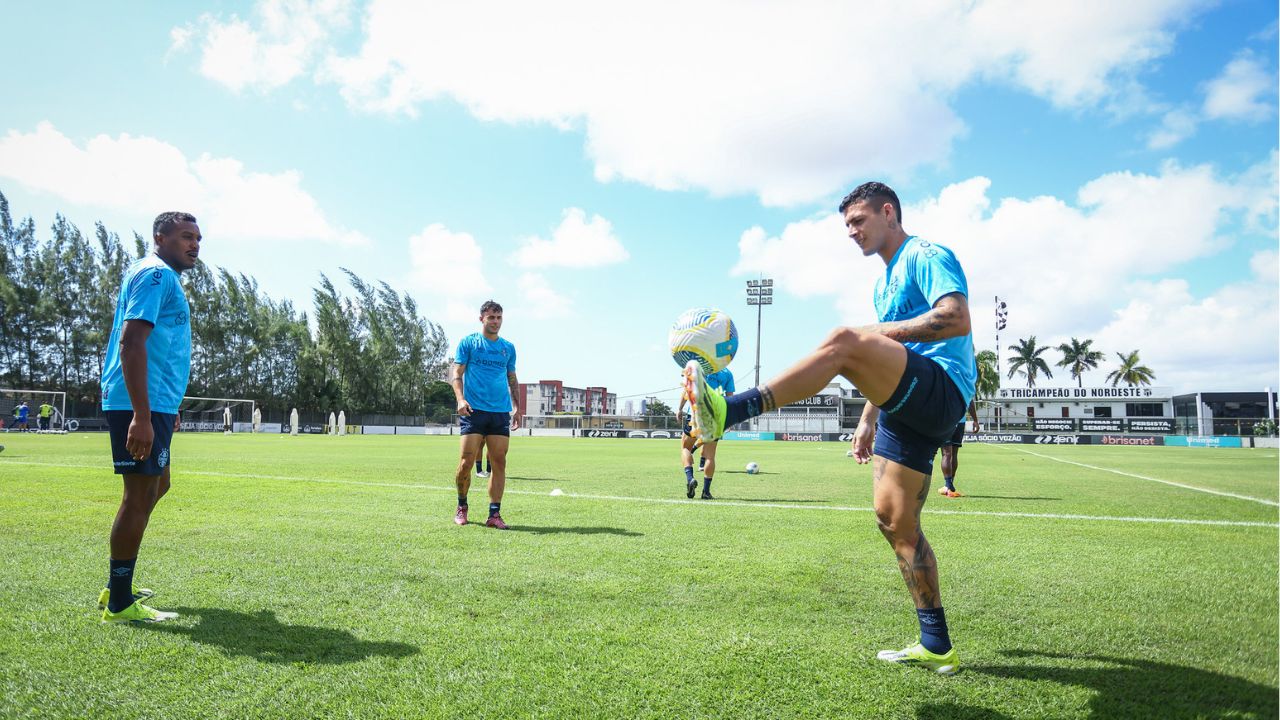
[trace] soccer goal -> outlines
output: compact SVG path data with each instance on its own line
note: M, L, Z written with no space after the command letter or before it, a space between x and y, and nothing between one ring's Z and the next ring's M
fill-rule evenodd
M248 399L192 397L184 397L180 406L180 430L191 432L252 432L256 406L256 401Z
M18 389L0 389L0 417L3 421L5 431L57 432L62 433L66 431L65 424L66 392ZM22 415L21 406L25 402L27 406L25 427L19 420Z

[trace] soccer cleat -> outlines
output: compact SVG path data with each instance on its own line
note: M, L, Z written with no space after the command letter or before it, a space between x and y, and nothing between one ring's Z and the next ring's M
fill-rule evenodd
M951 498L956 498L965 497L962 493L957 490L950 490L944 487L940 490L940 494L946 497Z
M466 525L468 522L467 514L468 508L463 506L459 506L454 517L454 522L458 525Z
M502 519L500 515L492 515L486 521L485 526L501 530L506 530L509 528Z
M703 491L699 499L707 500L711 500L715 499L709 491Z
M723 437L726 415L726 400L720 391L709 387L706 383L703 369L697 360L691 360L686 364L683 374L684 395L691 406L690 424L693 436L704 443L717 441Z
M131 589L134 601L146 600L154 596L154 591L148 588L139 588L135 583ZM98 599L98 609L106 609L109 601L110 592L109 587L102 589Z
M486 478L490 477L490 472L476 471L476 478Z
M687 482L687 498L691 499L694 498L697 488L697 481L694 479L689 479Z
M952 675L958 672L960 665L957 652L954 646L945 654L940 655L931 652L918 643L898 651L890 650L879 651L876 658L883 661L921 666L941 675Z
M174 619L179 617L178 613L159 611L136 601L118 613L113 613L108 609L104 609L101 622L106 623L137 622L161 622Z

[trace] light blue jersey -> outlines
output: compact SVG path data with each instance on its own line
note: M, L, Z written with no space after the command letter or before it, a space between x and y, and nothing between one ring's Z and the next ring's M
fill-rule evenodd
M512 401L507 375L516 372L516 351L513 344L502 338L490 341L481 333L472 333L460 341L455 354L455 363L466 366L464 377L464 398L473 409L489 412L512 412Z
M913 319L928 312L942 296L958 292L968 297L967 283L963 270L954 255L949 249L914 236L909 236L888 264L883 277L877 281L874 302L880 322L892 322ZM967 405L975 395L976 369L972 334L935 342L904 342L904 346L942 366L961 392Z
M189 306L176 272L157 256L152 254L136 262L127 270L118 296L113 325L101 378L104 410L133 410L124 379L119 343L127 320L143 320L154 327L146 340L148 397L152 413L177 414L189 380L191 349Z
M731 371L726 367L717 372L705 375L705 381L708 386L712 388L718 388L726 395L731 394L736 392L733 375Z

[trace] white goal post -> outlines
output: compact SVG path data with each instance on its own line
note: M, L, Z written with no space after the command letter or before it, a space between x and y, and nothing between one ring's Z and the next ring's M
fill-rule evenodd
M180 430L190 432L232 432L238 427L243 431L251 431L256 409L256 401L250 399L232 398L216 398L185 396L180 404Z
M54 391L0 388L0 416L3 420L5 431L21 430L16 427L14 410L24 402L28 403L28 412L27 429L34 432L65 432L66 392ZM53 410L46 424L40 417L40 407L47 403Z

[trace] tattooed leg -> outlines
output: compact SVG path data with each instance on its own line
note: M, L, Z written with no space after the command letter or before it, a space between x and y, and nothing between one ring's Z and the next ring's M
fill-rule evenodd
M936 557L920 526L920 514L930 487L931 477L876 455L874 469L874 495L877 520L880 530L892 547L897 557L900 570L917 608L932 608L941 607Z
M820 346L806 357L759 388L766 411L809 398L825 388L838 375L848 379L874 404L883 403L892 395L902 378L906 365L906 349L902 344L881 334L852 328L838 328L829 334Z

